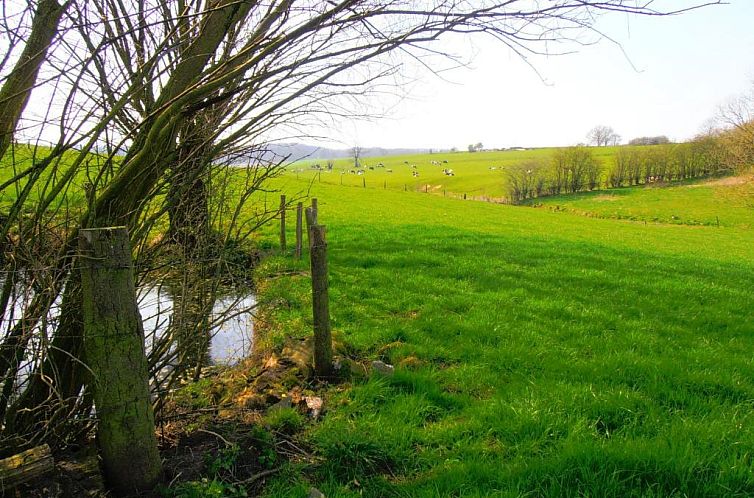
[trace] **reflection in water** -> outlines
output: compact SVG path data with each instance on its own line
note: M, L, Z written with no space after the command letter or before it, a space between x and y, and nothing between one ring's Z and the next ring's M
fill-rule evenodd
M209 320L211 337L210 346L210 357L213 364L232 365L244 358L251 350L253 339L253 317L251 313L256 303L254 294L219 296L214 304L212 315ZM147 350L149 351L155 337L162 337L168 331L173 309L173 300L167 288L157 284L140 287L137 291L137 299L144 326Z

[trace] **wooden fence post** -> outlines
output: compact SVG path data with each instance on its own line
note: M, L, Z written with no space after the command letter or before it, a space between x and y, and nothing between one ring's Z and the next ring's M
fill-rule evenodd
M83 229L79 231L79 242L83 298L84 352L92 377L92 385L98 420L98 438L106 479L116 494L131 494L151 490L162 474L161 462L154 430L154 419L149 390L142 321L137 306L129 237L126 227Z
M365 178L362 178L363 182L363 188L366 188L366 183Z
M316 198L312 198L311 201L312 217L312 221L311 225L317 225L318 223L318 199Z
M326 227L321 225L311 225L309 230L311 266L314 335L314 369L316 377L325 378L332 375L332 345L329 314L328 281L326 231Z
M315 224L314 222L314 218L313 209L309 207L305 209L305 214L307 226L307 235L309 235L309 228Z
M285 252L286 248L286 230L285 226L286 204L286 196L281 194L280 199L280 206L279 210L280 216L280 247L282 252Z
M299 202L297 205L296 218L296 240L295 255L297 259L301 259L302 249L302 234L303 212L303 203Z

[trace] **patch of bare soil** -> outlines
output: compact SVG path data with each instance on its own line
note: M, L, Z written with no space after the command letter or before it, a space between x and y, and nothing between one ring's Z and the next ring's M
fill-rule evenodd
M689 188L713 186L734 186L743 185L754 181L754 177L747 175L743 175L737 176L726 177L708 181L701 183L696 184L688 185Z

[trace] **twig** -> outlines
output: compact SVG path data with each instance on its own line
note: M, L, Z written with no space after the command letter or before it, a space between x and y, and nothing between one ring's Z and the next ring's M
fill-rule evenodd
M227 446L232 446L232 443L231 443L221 435L217 433L216 432L201 428L196 429L198 432L202 432L213 435L222 440L226 445Z
M238 482L235 484L242 485L249 484L257 480L276 473L283 469L279 466L278 468L266 470L258 473L248 478Z

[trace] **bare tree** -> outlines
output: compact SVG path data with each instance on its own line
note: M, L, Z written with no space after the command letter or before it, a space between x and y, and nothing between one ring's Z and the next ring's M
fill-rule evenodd
M717 116L719 129L713 131L726 153L727 160L734 169L741 170L751 168L754 163L754 83L749 91L729 101L718 109Z
M617 145L620 141L620 136L612 129L614 128L604 125L599 125L591 129L587 135L588 142L594 145L598 146Z

